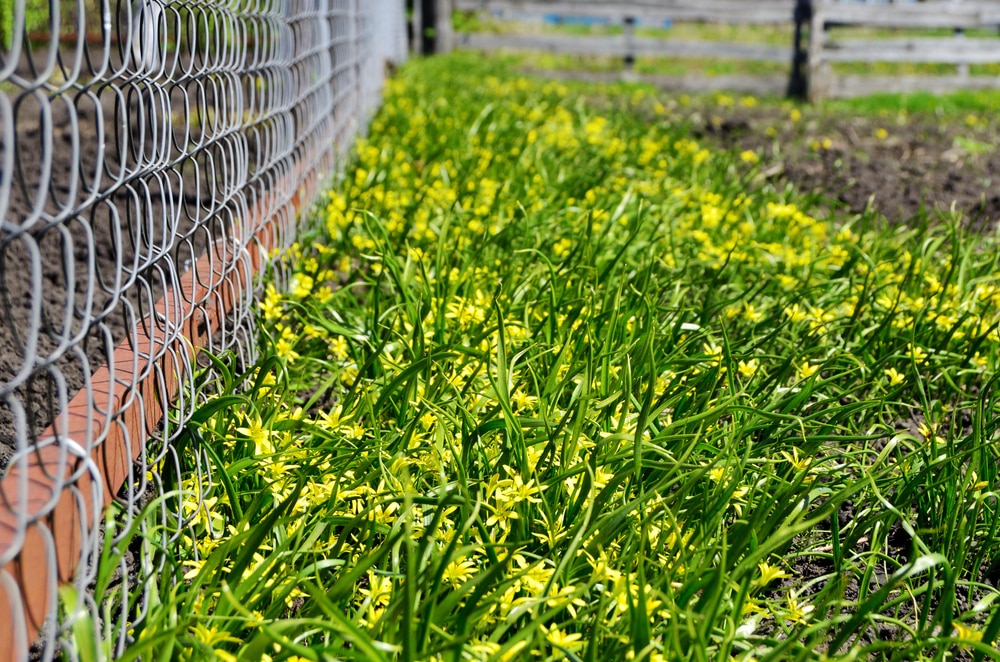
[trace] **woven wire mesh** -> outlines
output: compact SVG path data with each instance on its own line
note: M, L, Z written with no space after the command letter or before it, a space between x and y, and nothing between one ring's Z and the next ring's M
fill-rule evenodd
M116 577L118 601L101 609L93 592L95 564L102 545L115 544L132 522L152 528L139 510L163 490L158 469L193 463L207 473L200 458L181 458L173 443L197 405L192 341L215 353L231 350L234 362L248 364L255 359L254 307L260 267L270 249L294 242L300 211L337 166L352 137L365 126L379 100L386 64L406 57L403 0L16 0L0 4L0 472L0 660L64 656L75 659L67 634L74 618L89 612L118 655L128 643L128 626L142 620L159 557L153 547L167 548L183 531L177 526L149 531L122 561ZM161 523L184 518L179 503L160 499ZM75 603L57 609L59 584L75 585ZM118 520L113 529L104 528L104 512L113 501Z

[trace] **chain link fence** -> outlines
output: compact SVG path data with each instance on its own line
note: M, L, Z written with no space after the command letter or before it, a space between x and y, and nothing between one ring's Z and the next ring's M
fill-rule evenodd
M117 543L145 505L163 490L156 467L181 463L173 444L194 408L195 347L233 352L234 361L250 363L255 353L254 309L260 270L271 250L294 242L300 212L335 171L353 136L363 129L378 102L387 64L406 58L406 33L403 0L9 0L0 3L0 482L0 660L76 658L67 638L74 619L89 612L97 632L119 655L128 642L128 627L142 619L145 608L142 581L155 581L155 555L148 547L129 550L115 578L120 598L112 608L97 606L93 591L95 567L102 545ZM105 528L105 512L112 503L118 516L115 528ZM165 547L182 532L166 530L157 539Z

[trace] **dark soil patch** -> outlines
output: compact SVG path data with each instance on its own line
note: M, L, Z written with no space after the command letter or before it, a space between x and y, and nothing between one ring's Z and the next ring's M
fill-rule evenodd
M885 117L857 116L807 107L793 109L790 105L765 104L748 107L728 102L724 105L708 105L692 113L696 133L722 149L753 150L761 156L763 169L779 181L789 182L802 191L816 194L850 213L861 213L870 205L892 225L919 223L923 214L934 223L953 208L963 216L965 226L982 231L995 229L1000 218L1000 154L995 147L1000 143L1000 131L995 120L976 117L944 119L926 115L886 113ZM794 113L802 114L799 120L792 119Z

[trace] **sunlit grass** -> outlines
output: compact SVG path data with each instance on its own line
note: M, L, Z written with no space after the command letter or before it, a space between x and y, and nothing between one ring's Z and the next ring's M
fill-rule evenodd
M273 259L291 272L282 289L270 284L260 305L266 358L242 375L230 373L224 356L180 453L184 466L159 471L185 535L163 546L164 563L126 659L355 659L808 660L823 654L856 659L937 659L962 651L996 658L997 480L998 253L995 238L963 234L953 222L885 232L874 217L821 218L792 190L776 189L759 175L759 154L713 153L690 137L684 120L647 89L574 87L516 77L502 66L462 55L411 63L389 87L387 101L344 174L316 212L317 229ZM107 577L124 549L110 549L98 588L111 593Z
M946 120L960 119L973 113L989 117L1000 113L1000 90L968 90L939 95L921 92L902 94L881 94L858 98L828 101L824 104L834 111L868 114L876 114L885 112L898 113L915 113L941 117Z

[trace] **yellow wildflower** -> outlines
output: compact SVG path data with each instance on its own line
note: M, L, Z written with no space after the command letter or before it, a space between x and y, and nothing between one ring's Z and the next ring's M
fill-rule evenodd
M746 379L749 379L755 375L759 367L759 361L756 359L750 359L745 361L743 360L739 361L738 368L740 375Z
M757 580L757 584L762 587L766 586L771 582L779 579L791 577L791 575L777 566L773 566L762 560L757 566L762 576Z
M901 384L905 382L905 376L894 368L890 367L884 371L884 373L888 379L890 386L895 386Z
M800 364L797 370L798 379L803 380L807 379L814 375L818 371L820 366L816 364L805 361Z

